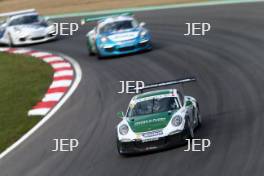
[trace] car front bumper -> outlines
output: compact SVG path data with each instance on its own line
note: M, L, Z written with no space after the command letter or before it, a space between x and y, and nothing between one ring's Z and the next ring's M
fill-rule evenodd
M186 144L187 141L186 140L188 137L188 133L186 129L184 129L184 130L178 133L171 135L159 138L158 140L154 141L144 142L140 141L124 142L117 141L117 144L119 149L119 153L123 155L136 154L138 154L146 152L150 152L160 150L167 149L182 145Z
M126 43L114 45L106 45L97 47L101 56L104 57L116 56L125 54L129 54L138 52L146 50L151 50L152 48L151 42L150 39L147 39L147 40L131 42L132 43Z
M52 33L49 34L36 36L32 37L33 36L23 37L20 36L13 39L13 44L17 46L20 45L24 45L31 44L40 43L55 39L57 36Z

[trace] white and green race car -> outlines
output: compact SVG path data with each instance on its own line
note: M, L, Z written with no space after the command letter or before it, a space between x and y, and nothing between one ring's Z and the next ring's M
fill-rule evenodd
M123 119L117 126L117 147L119 154L124 155L144 152L173 147L174 146L185 144L187 139L192 139L194 136L194 129L201 125L202 120L199 111L199 105L195 98L188 96L184 96L178 89L165 89L161 90L151 91L145 93L139 94L133 97L130 102L126 114L120 111L117 115ZM187 78L182 80L173 81L146 86L145 89L174 84L189 82L196 80Z

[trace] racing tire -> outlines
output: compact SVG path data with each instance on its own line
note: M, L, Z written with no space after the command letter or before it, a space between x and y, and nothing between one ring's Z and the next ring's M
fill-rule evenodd
M97 53L97 57L99 60L103 59L103 56L99 53Z
M122 155L120 148L120 143L117 139L116 143L117 145L117 150L119 155Z
M88 52L89 56L94 56L95 54L92 50L91 46L92 45L88 44Z
M94 54L94 52L93 54L90 47L88 47L88 52L89 56L93 56Z
M194 137L194 130L192 126L191 127L191 123L188 117L187 119L187 123L186 121L187 125L187 129L188 137L186 138L191 139L195 138Z
M198 123L197 128L199 128L202 124L202 118L200 112L199 104L197 102L197 109Z
M121 149L120 145L121 145L119 140L117 138L116 142L117 146L117 150L118 154L122 156L126 156L126 154L121 151Z
M149 52L153 50L153 45L150 41L150 48L149 48L145 51Z
M9 47L14 47L14 44L10 33L8 33L9 45L8 43Z
M101 54L96 45L97 57L99 60L100 60L104 58Z

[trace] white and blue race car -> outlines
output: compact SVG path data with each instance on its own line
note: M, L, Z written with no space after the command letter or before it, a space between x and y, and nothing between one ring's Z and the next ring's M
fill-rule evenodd
M33 9L29 9L31 10L26 10L13 12L5 13L0 14L0 44L5 44L10 46L14 46L44 42L56 38L56 28L54 24L49 22L43 17L38 15L38 13Z
M146 23L138 23L134 17L130 15L126 14L120 14L122 15L111 16L105 17L98 21L97 26L93 28L90 32L87 33L87 44L88 50L90 55L96 55L100 58L120 55L133 53L146 50L152 50L151 40L151 36L148 30L144 27ZM87 20L83 21L89 21L89 17Z

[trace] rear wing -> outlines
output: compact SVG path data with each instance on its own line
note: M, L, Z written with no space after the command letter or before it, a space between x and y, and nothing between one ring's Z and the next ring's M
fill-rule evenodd
M14 12L0 13L0 18L3 17L9 17L22 14L31 13L36 12L36 10L34 9L26 9L28 10L14 11Z
M103 20L107 18L113 17L124 16L133 16L133 13L129 12L125 13L115 13L103 15L99 15L89 16L81 19L81 25L83 25L88 22L98 21Z
M138 91L142 93L143 91L143 90L155 88L167 86L181 84L192 82L196 81L196 78L194 77L189 77L187 78L186 78L174 80L164 82L160 82L151 84L148 84L143 87L134 87L129 90L132 90L138 92Z

